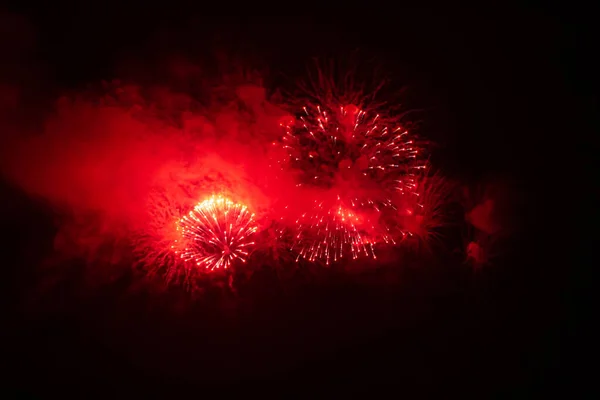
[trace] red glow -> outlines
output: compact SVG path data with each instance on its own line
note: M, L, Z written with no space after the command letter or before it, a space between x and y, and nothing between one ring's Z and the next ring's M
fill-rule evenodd
M286 172L269 169L270 143L279 130L276 122L284 113L272 104L265 104L263 88L252 89L249 85L231 88L232 98L213 103L210 111L181 113L180 108L190 108L191 97L166 90L146 90L142 88L122 86L117 82L109 95L99 98L93 95L61 99L41 130L30 134L17 130L5 131L0 142L0 165L4 176L32 195L43 199L57 211L58 232L56 249L68 257L85 257L89 260L125 258L104 255L108 251L127 251L126 242L133 242L137 264L150 273L166 274L168 280L177 280L185 272L170 248L179 235L175 223L209 193L220 193L246 205L259 216L264 216L280 192L295 197L288 188ZM248 106L242 111L230 106L240 102ZM124 243L118 247L105 245L111 243ZM252 118L248 118L248 109L252 110ZM170 122L179 120L183 123L178 125Z
M451 223L450 216L445 208L453 191L453 186L438 174L431 175L421 175L415 179L414 191L408 196L402 196L398 201L401 207L394 217L393 225L396 226L402 238L413 238L418 240L412 242L431 250L432 244L440 242L441 238L440 228L448 227Z
M269 102L262 86L232 84L213 98L210 107L199 109L192 96L160 88L150 90L117 84L111 94L101 98L60 99L55 114L47 120L43 131L31 136L18 135L3 141L2 173L30 193L48 200L62 215L60 233L68 232L73 239L62 250L78 256L82 251L97 260L105 242L132 242L137 263L148 273L164 275L167 280L191 282L199 272L229 269L235 262L246 263L253 248L277 258L284 248L295 258L330 263L343 259L375 258L377 245L398 243L398 231L403 237L417 233L427 219L419 179L426 167L424 145L402 124L383 109L370 108L364 101L341 102L333 96L315 96L292 116ZM187 68L175 71L180 80L201 70ZM358 99L352 92L348 98Z

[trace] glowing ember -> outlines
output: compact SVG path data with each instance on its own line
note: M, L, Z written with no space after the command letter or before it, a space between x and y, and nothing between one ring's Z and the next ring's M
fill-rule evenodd
M245 205L239 204L221 196L214 196L197 204L190 213L179 220L177 228L180 232L182 240L186 243L185 249L181 252L180 257L187 262L191 262L208 270L221 269L227 269L236 259L244 263L248 255L248 248L255 243L250 240L257 229L254 219L254 214L250 213Z

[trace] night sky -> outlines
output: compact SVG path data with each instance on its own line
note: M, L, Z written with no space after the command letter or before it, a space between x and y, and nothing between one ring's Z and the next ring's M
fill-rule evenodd
M126 277L82 299L75 288L78 274L57 284L47 301L50 311L24 306L31 297L36 268L52 248L52 216L46 205L33 201L9 183L2 183L3 197L14 212L2 216L10 235L4 257L8 278L2 280L7 323L3 325L2 389L43 399L57 393L89 397L101 391L118 398L157 393L176 396L249 395L251 388L285 397L301 390L318 397L327 395L320 388L335 389L334 395L363 389L373 396L380 391L398 396L467 393L505 397L561 388L572 332L564 329L566 307L560 303L568 283L547 259L559 264L560 255L541 256L537 246L561 248L560 238L547 232L543 210L572 207L561 193L541 203L543 188L565 178L577 166L560 155L577 151L571 137L589 130L582 116L589 112L593 81L582 83L593 69L589 56L581 55L588 27L567 13L535 9L507 9L496 12L409 10L369 12L366 3L353 10L351 5L321 16L207 16L202 4L197 10L168 2L155 5L73 4L52 3L38 7L16 4L4 17L2 82L18 83L30 110L42 110L60 93L77 90L89 84L116 78L139 83L172 83L163 69L164 61L178 56L217 70L220 54L269 72L266 86L288 85L305 72L313 57L340 59L358 48L363 59L376 60L397 87L402 87L407 107L418 109L421 133L440 144L433 161L448 175L470 184L497 178L508 180L522 200L513 217L521 221L517 243L503 263L475 278L464 269L408 267L393 285L377 286L378 276L364 277L360 283L334 274L323 283L307 283L285 298L271 270L259 272L248 289L253 311L237 318L224 318L210 298L175 312L172 307L183 295L176 291L160 298L125 294L129 282ZM569 217L552 211L555 229Z

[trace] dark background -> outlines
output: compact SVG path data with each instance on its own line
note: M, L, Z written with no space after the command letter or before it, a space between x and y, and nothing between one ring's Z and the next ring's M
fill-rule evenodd
M144 291L129 293L130 277L124 277L82 296L78 274L82 266L69 265L70 276L60 281L41 302L31 289L37 265L50 250L53 232L51 214L7 183L2 187L5 202L19 205L15 214L3 215L5 231L16 232L5 241L6 278L2 284L6 321L2 335L3 389L47 397L54 393L91 395L106 391L112 396L159 393L204 396L209 389L224 395L243 394L250 386L287 395L306 388L317 397L330 387L352 394L357 387L396 395L465 392L500 396L570 388L566 372L575 370L574 346L579 319L568 313L573 303L569 296L581 282L564 273L581 259L580 252L565 261L558 251L575 241L562 227L576 208L568 186L579 191L581 202L586 202L581 185L592 157L572 161L574 153L592 149L576 145L576 138L587 138L594 86L589 29L582 17L564 10L513 8L487 12L436 10L369 10L365 3L355 10L350 4L329 15L300 17L208 16L204 11L168 3L153 5L82 4L22 5L11 9L28 21L33 38L15 37L31 49L6 60L5 69L31 93L32 105L44 90L49 95L115 76L153 80L138 69L129 70L122 65L156 64L173 53L193 58L206 49L233 54L291 77L303 74L310 57L339 57L356 48L382 63L407 90L407 105L423 109L423 133L443 144L438 163L445 173L472 185L498 175L511 181L525 202L517 211L522 226L517 243L499 264L475 277L457 260L402 260L403 268L384 267L367 276L350 277L332 272L318 282L299 276L284 286L269 269L256 274L243 288L245 299L234 317L219 291L202 302L188 302L178 290L154 295ZM38 299L35 307L22 306L33 297Z

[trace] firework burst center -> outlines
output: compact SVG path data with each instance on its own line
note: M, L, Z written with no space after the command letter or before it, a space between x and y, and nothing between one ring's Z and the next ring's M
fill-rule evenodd
M224 269L229 268L234 261L246 262L250 247L254 244L252 238L257 229L253 213L248 212L248 206L233 201L221 195L215 195L195 205L193 210L178 221L178 227L181 234L181 239L186 245L180 256L184 261L192 263L207 270Z

